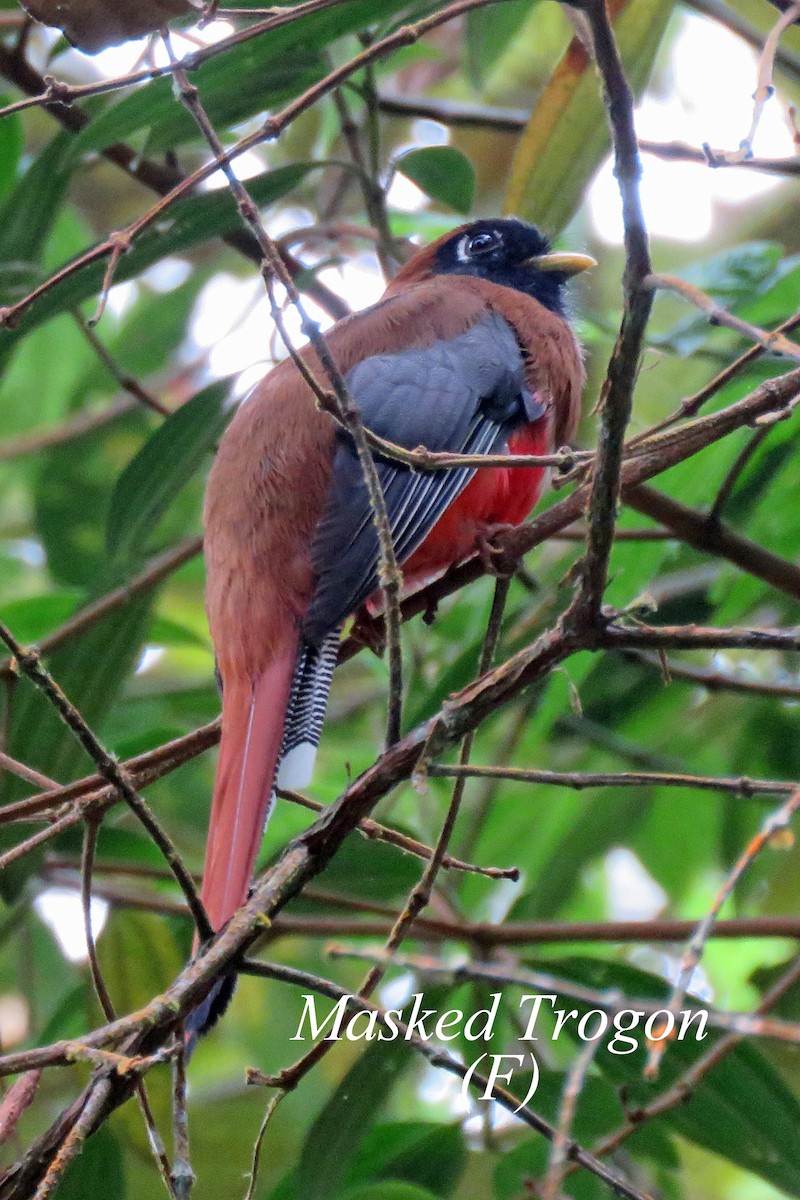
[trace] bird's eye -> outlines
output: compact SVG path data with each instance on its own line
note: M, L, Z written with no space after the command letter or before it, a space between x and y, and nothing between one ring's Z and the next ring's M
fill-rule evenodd
M466 248L469 256L475 256L483 254L496 248L501 242L500 236L495 231L483 231L469 238Z

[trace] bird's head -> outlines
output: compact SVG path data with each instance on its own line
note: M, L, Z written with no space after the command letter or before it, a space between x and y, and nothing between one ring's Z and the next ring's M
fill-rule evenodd
M595 260L586 254L552 251L546 238L533 226L515 218L477 220L450 232L413 256L395 279L406 284L441 274L472 276L526 293L554 312L563 314L563 287L569 277L596 265Z

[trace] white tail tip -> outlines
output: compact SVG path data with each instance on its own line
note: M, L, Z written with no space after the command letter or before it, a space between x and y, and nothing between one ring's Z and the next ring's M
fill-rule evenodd
M307 787L310 783L312 778L317 749L311 742L304 741L293 747L281 760L276 779L276 787L286 789L301 789Z

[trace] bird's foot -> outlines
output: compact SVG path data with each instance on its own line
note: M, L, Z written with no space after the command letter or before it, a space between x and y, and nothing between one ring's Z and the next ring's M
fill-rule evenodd
M478 555L486 572L500 578L510 578L515 574L519 561L518 555L508 549L504 543L503 536L515 530L516 526L506 523L498 523L485 526L478 535L477 544Z
M385 627L382 622L378 622L369 612L366 607L362 607L355 615L349 635L362 645L369 649L380 659L384 656L386 645L386 638Z

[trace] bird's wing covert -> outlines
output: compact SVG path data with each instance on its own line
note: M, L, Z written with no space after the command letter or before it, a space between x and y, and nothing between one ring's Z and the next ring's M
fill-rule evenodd
M511 327L497 314L489 313L467 331L447 341L392 354L371 356L357 364L345 378L351 395L359 407L364 426L385 439L411 450L423 445L432 451L487 454L502 449L511 431L526 419L534 419L544 412L525 387L522 354ZM352 441L345 433L338 434L329 499L313 540L312 559L317 585L304 621L303 637L315 644L349 615L378 587L379 545L366 485ZM375 464L385 498L397 558L401 563L419 546L441 515L474 474L474 469L414 471L400 463L375 456Z

